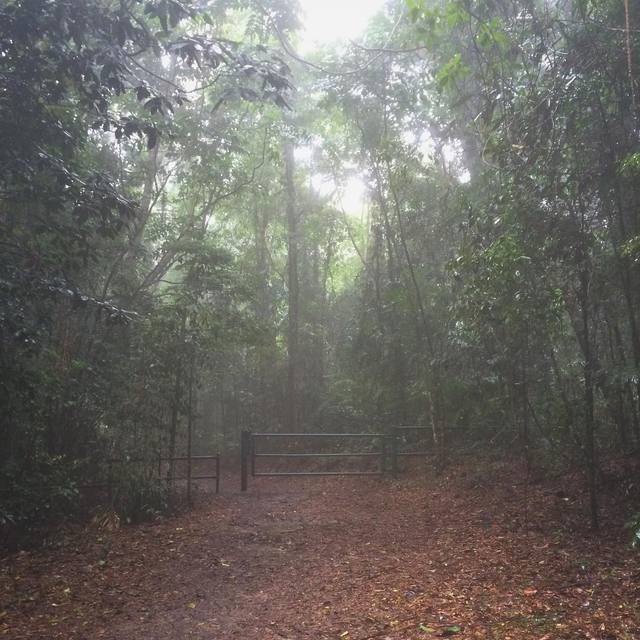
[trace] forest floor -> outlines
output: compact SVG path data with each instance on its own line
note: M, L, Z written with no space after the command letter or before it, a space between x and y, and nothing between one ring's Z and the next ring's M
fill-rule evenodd
M237 491L237 478L226 478L220 496L203 493L193 511L152 525L126 526L109 533L89 528L67 531L57 546L15 554L0 561L0 637L13 639L118 640L259 639L393 640L436 637L544 640L590 638L606 640L640 638L640 553L629 548L629 534L613 516L605 514L606 530L595 538L587 530L579 479L563 478L562 483L523 485L515 468L496 465L490 469L461 467L438 479L424 471L399 480L354 478L258 479L244 495Z

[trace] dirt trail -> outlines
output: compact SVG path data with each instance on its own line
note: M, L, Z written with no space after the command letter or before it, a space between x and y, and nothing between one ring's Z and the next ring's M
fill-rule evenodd
M188 640L223 640L229 638L342 640L433 638L439 637L512 639L599 638L604 640L640 638L640 594L637 587L640 563L619 538L582 539L565 527L575 503L540 489L524 497L521 490L504 482L499 490L482 487L478 480L461 474L451 478L395 482L373 479L260 480L245 494L235 492L203 497L196 511L152 526L129 527L107 534L90 530L66 536L63 547L6 558L0 565L0 637L20 639Z

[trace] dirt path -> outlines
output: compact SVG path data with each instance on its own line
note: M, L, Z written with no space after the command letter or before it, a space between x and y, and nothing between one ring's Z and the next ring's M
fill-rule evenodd
M246 495L234 492L204 499L194 512L151 526L129 527L107 534L90 530L66 536L63 547L6 558L0 565L0 636L14 639L197 640L254 639L402 639L439 637L513 639L599 638L603 640L640 638L639 561L618 536L597 539L583 538L569 528L578 504L540 488L526 495L506 482L499 491L482 486L478 478L461 474L440 481L419 479L399 482L360 479L261 480Z

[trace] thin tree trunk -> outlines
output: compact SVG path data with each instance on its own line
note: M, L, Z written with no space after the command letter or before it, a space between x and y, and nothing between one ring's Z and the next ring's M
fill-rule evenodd
M298 413L299 321L298 237L298 217L296 209L296 199L294 179L294 164L293 143L286 141L284 147L285 179L288 251L288 332L287 336L288 358L286 422L288 430L292 432L297 429Z
M174 389L169 439L169 462L167 480L170 485L173 480L175 475L175 463L173 459L175 456L180 407L182 395L182 364L178 355L178 360L175 371ZM182 348L186 325L186 314L183 313L181 320L179 332L179 343Z
M580 275L580 298L585 361L584 370L585 413L584 426L584 440L587 463L587 472L590 506L591 527L595 530L599 529L597 485L596 483L597 477L595 443L594 392L594 366L590 326L589 297L589 274L585 268Z
M193 391L195 371L195 358L194 345L191 344L190 364L188 388L187 441L187 503L191 505L192 460L193 427L194 419L194 411L193 407L194 397Z

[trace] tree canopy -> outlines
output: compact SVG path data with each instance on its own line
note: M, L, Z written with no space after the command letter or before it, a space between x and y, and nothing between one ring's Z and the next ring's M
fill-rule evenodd
M431 427L437 467L443 469L464 449L521 453L528 465L542 460L548 469L584 468L593 527L598 527L598 490L606 475L606 460L636 457L640 440L640 135L639 124L640 13L628 1L389 0L357 41L299 56L300 8L294 0L61 0L7 0L0 10L0 436L0 532L27 531L76 508L78 492L114 459L143 460L122 470L122 489L113 501L126 518L142 518L167 507L166 487L152 480L158 458L181 456L188 438L196 451L233 450L242 431L383 429L390 425L421 424Z

